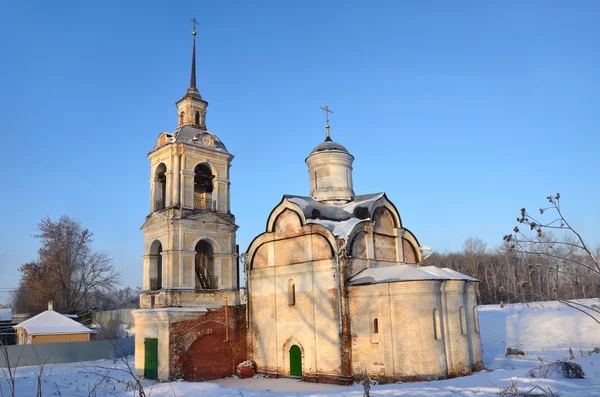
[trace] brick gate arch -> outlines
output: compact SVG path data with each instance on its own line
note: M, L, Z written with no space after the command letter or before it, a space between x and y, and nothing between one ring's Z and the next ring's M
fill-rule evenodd
M223 335L215 334L210 334L199 338L194 341L188 350L183 363L184 380L189 381L201 381L217 379L233 375L233 353L229 342L224 341Z

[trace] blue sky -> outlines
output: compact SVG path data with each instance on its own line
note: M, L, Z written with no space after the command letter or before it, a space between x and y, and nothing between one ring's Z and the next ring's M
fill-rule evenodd
M31 236L44 214L56 218L65 213L95 232L94 249L110 253L125 285L141 285L143 244L140 228L149 210L149 170L147 156L160 132L175 130L177 121L175 102L186 92L189 82L192 16L200 20L197 59L198 89L209 103L207 124L235 156L231 170L232 210L240 227L237 239L243 252L255 235L263 232L267 215L284 194L308 195L309 183L304 159L324 137L324 114L318 107L327 105L335 112L331 117L331 138L345 145L354 156L354 186L357 194L385 191L401 213L404 225L413 231L421 243L438 251L459 250L467 237L479 237L494 247L511 230L521 207L539 208L548 194L561 192L565 215L593 246L600 241L598 128L600 124L600 2L595 1L385 2L345 1L190 1L172 2L142 1L64 2L4 2L0 7L0 132L3 139L4 168L0 204L4 211L0 233L0 289L17 287L19 265L35 258L38 244Z

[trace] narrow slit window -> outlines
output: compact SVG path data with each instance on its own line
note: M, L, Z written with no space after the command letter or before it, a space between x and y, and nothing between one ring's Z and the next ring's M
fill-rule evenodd
M478 333L480 332L479 328L479 324L478 311L477 307L474 307L473 309L474 327L476 333Z
M373 321L373 334L377 334L379 333L378 320L376 317Z
M436 307L433 312L434 333L434 339L438 340L442 340L441 331L441 326L439 310Z
M460 322L461 329L461 333L462 335L466 335L467 331L466 330L466 324L465 311L464 307L461 306L459 310Z
M295 284L292 278L288 282L288 305L290 306L294 306L296 302L295 292Z
M315 188L316 189L318 189L318 184L317 173L315 170L314 174Z

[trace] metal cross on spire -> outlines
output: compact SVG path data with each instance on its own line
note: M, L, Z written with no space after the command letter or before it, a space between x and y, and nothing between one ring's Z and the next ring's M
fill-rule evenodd
M194 26L192 35L196 35L196 25L198 25L199 24L196 19L197 18L194 18L189 21L192 22Z
M326 114L326 141L330 141L331 140L330 136L330 132L329 117L328 119L329 113L334 113L328 108L327 104L325 107L320 107L320 109L324 110Z

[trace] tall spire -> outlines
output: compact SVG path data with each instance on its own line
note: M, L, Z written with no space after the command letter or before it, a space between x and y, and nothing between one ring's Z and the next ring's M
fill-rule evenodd
M198 99L202 99L198 90L196 86L196 26L198 23L195 17L190 22L194 23L194 28L192 33L193 37L192 65L191 69L190 86L186 93L185 97L192 97Z

